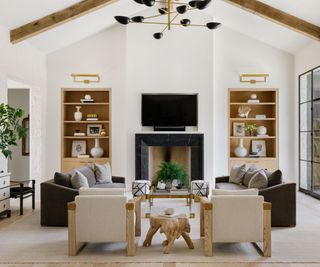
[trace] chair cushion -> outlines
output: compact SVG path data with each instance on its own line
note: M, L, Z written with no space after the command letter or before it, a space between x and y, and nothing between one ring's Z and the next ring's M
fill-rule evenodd
M93 168L88 165L87 165L83 167L78 169L77 170L81 172L87 179L89 186L89 187L93 187L95 185L97 181L96 180L95 174Z
M244 164L240 166L232 166L231 171L230 169L229 183L231 183L241 185L243 181L244 176L246 172L246 165Z
M244 186L248 187L249 183L251 179L258 170L255 165L251 165L246 172L244 176L243 183Z
M71 178L71 182L72 186L74 189L78 189L82 187L84 187L89 188L89 184L87 179L80 171L76 170L75 171Z
M97 184L92 188L125 188L125 184L121 183L106 183L102 184Z
M55 172L54 177L54 182L59 185L72 188L70 177L71 179L71 174L69 173L65 173Z
M214 189L212 191L212 196L221 195L258 195L259 192L258 189L253 188L251 189L246 189L236 190L232 190Z
M259 170L261 171L256 172L250 180L248 186L248 188L255 188L260 189L267 188L268 186L268 179L266 175L264 170Z
M282 172L279 170L275 170L277 171L271 172L266 170L265 172L267 176L268 180L268 187L274 186L282 183Z
M216 183L215 186L216 189L233 190L239 190L248 189L245 186L237 184L229 183Z
M125 193L125 188L80 188L79 191L79 195L124 195Z
M99 184L110 183L112 183L112 179L110 163L108 161L107 163L102 165L97 163L95 164L96 170L96 179Z

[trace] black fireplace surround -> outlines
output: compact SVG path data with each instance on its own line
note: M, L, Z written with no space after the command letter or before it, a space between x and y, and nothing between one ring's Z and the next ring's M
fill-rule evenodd
M166 147L181 146L189 146L191 149L191 180L203 180L203 159L204 155L203 134L158 134L149 133L147 134L135 134L135 170L136 180L149 180L148 174L149 172L149 146L162 146Z

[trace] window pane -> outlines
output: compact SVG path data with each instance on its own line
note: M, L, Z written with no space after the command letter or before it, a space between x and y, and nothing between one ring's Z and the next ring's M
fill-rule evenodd
M311 131L311 102L309 102L300 105L300 131Z
M300 134L300 159L305 160L311 161L311 153L312 155L311 146L311 132L303 132L301 133Z
M320 137L318 136L314 136L313 139L313 161L320 163ZM310 151L309 151L306 153L310 153ZM301 153L302 155L302 152Z
M300 77L300 103L308 101L312 100L311 99L311 89L312 87L311 72Z
M313 191L317 192L315 193L320 193L320 164L316 163L314 163L313 166Z
M319 69L314 70L313 75L313 99L315 99L320 98L320 68L317 68Z
M301 161L300 162L300 186L301 188L311 190L311 162Z

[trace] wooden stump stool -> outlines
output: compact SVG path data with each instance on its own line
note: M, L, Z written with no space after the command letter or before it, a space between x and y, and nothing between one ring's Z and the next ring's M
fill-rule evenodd
M149 229L145 240L143 246L147 247L151 245L154 234L160 229L160 233L165 233L166 239L162 244L165 248L164 253L167 254L169 253L172 247L175 240L182 236L190 249L194 249L193 243L189 235L190 231L190 226L188 218L185 214L181 214L173 217L159 215L150 217L150 229Z

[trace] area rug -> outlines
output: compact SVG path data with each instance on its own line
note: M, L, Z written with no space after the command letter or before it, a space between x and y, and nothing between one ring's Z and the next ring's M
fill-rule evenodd
M170 254L164 255L161 244L164 239L164 235L157 233L154 237L152 246L147 248L142 246L146 233L149 228L149 220L143 217L142 224L142 235L138 242L139 246L135 257L126 257L126 245L110 243L98 244L89 244L75 257L68 257L67 252L67 227L40 227L40 211L30 212L11 223L2 225L0 229L0 263L85 263L140 262L147 263L184 262L203 263L208 262L231 263L262 262L269 263L283 263L287 262L298 263L320 263L320 202L304 195L298 193L297 227L291 228L272 228L272 257L268 258L262 257L251 244L213 244L213 257L207 257L203 256L202 244L199 235L199 206L195 203L196 218L190 219L191 229L191 237L195 246L194 250L189 250L182 238L176 241ZM184 200L156 200L152 212L161 213L165 207L174 207L177 212L188 213ZM144 204L141 211L144 212Z

